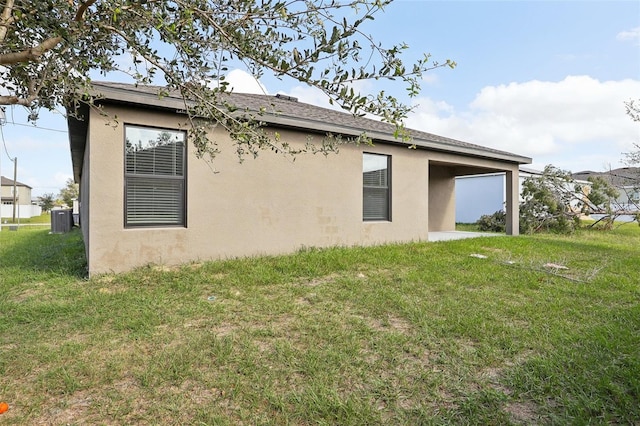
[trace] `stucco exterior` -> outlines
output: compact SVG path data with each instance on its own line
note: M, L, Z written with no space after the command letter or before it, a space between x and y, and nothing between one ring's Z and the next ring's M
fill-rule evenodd
M348 246L426 240L430 231L446 231L455 229L455 178L458 174L497 170L517 173L519 163L419 149L409 149L406 145L375 142L373 146L344 145L338 154L324 155L302 154L293 159L266 150L257 158L239 163L228 135L219 127L212 136L223 151L211 162L196 158L194 149L189 146L186 167L186 226L147 228L125 228L124 223L124 125L131 124L183 130L187 124L185 117L174 112L129 107L122 104L104 106L107 113L118 117L117 125L92 111L84 122L84 147L81 164L74 164L80 185L81 219L90 273L120 272L151 263L173 265L191 261L292 252L304 247ZM363 221L363 189L362 164L364 152L391 155L391 221ZM308 133L301 130L278 127L282 140L294 145L306 143Z
M24 183L17 181L15 187L16 203L15 214L16 218L28 218L40 215L42 211L41 207L32 204L32 188ZM14 214L14 181L1 175L0 180L0 218L12 218Z
M3 176L0 177L1 181L0 188L0 198L3 203L9 203L13 204L14 194L14 181L10 179ZM32 188L25 184L20 182L16 182L16 204L31 205L31 192Z

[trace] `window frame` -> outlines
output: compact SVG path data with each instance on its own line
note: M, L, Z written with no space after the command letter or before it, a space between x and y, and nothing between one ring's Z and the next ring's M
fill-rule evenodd
M187 148L188 134L186 130L159 126L145 125L134 123L123 123L123 139L122 143L123 155L123 208L123 224L126 229L147 228L187 228ZM151 174L129 173L127 170L127 129L132 127L147 130L153 130L161 132L183 133L182 160L182 175L178 176ZM159 181L168 182L180 181L182 184L182 190L179 199L179 221L175 222L166 222L128 223L128 210L129 206L128 197L128 187L130 182L137 178L156 179Z
M374 153L370 152L363 152L362 159L362 174L361 172L362 180L362 218L363 222L392 222L392 195L391 197L392 189L392 156L387 154ZM365 172L364 167L365 156L369 156L382 157L386 158L386 185L366 185L364 177ZM386 216L367 217L365 214L366 192L368 188L370 190L375 189L382 189L386 190Z

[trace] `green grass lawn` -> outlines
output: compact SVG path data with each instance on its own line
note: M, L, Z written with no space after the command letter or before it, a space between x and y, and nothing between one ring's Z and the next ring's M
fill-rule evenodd
M639 424L640 418L640 227L633 225L606 232L581 232L571 236L496 237L436 243L419 243L364 248L308 249L291 256L195 263L178 268L146 267L130 273L85 279L80 232L50 236L46 230L0 232L0 399L9 402L10 410L0 416L0 424L304 424L348 425L383 424Z
M49 213L43 213L42 215L29 218L21 218L14 221L10 218L2 218L2 224L3 230L9 230L9 226L13 224L19 224L23 227L36 227L42 230L45 225L50 225L51 221L51 217Z
M487 231L482 231L480 230L478 225L474 223L456 223L456 227L455 225L457 231L472 232L485 232Z

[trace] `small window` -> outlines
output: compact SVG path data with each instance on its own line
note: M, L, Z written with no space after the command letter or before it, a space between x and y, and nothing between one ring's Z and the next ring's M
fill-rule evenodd
M390 156L364 153L363 156L363 220L368 221L373 221L377 220L384 221L391 221L390 208Z
M186 132L181 131L125 125L125 227L150 226L186 226L185 199L186 201L185 172Z

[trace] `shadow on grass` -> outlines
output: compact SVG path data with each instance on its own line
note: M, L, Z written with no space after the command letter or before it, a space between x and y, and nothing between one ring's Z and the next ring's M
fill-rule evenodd
M80 278L86 277L86 261L81 231L77 228L66 234L51 234L48 229L20 229L16 231L7 231L3 230L0 234L0 268L11 268L13 274L27 273L35 271L40 272L48 272Z

